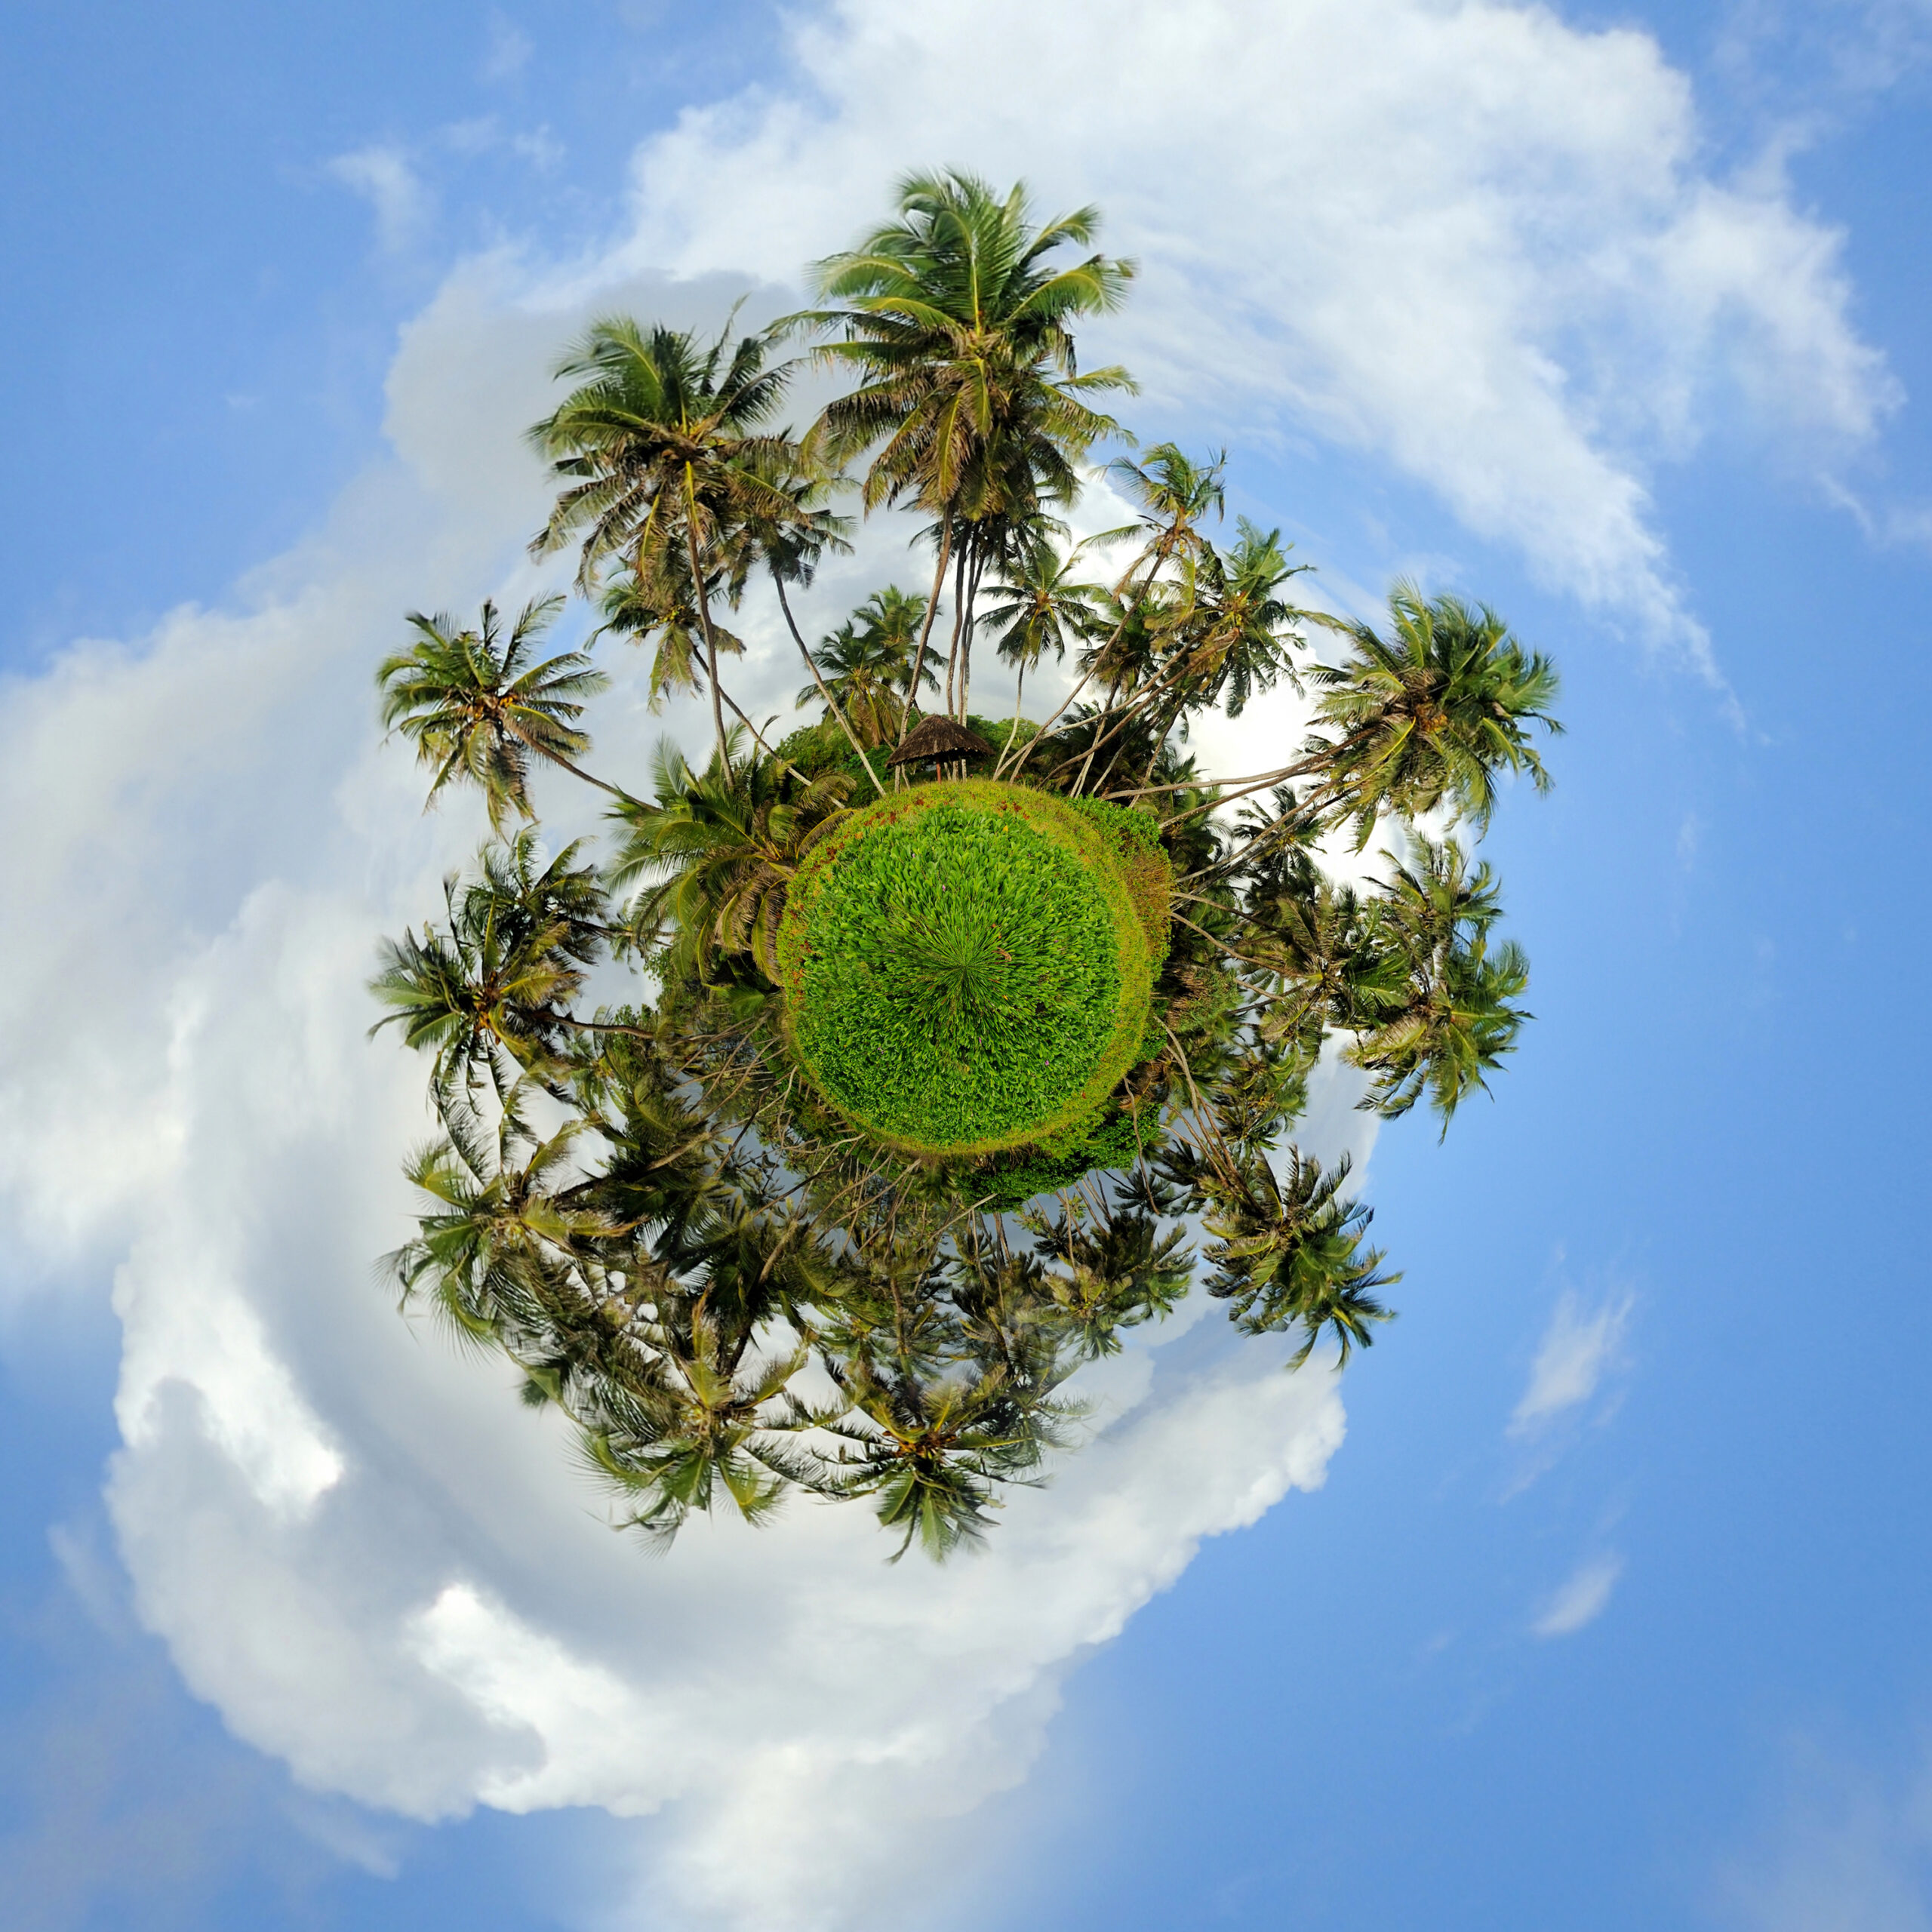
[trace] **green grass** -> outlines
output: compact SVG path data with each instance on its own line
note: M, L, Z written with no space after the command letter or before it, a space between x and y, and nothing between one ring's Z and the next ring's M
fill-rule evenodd
M920 786L859 811L813 851L792 888L778 944L789 1035L796 1060L822 1094L863 1130L903 1152L971 1156L1041 1140L1095 1112L1137 1055L1146 1020L1156 953L1109 832L1062 801L1026 788L974 780Z

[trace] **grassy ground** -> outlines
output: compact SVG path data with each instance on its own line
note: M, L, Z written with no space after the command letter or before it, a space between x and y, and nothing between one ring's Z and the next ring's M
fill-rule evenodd
M778 946L789 1034L795 1056L815 1086L858 1127L907 1153L964 1157L1038 1142L1095 1115L1139 1051L1165 918L1164 891L1154 938L1155 854L1135 853L1132 829L1035 789L971 779L920 786L860 811L814 851L792 888Z

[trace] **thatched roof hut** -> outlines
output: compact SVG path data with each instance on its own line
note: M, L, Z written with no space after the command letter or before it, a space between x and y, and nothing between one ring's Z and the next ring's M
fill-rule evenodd
M992 758L995 748L973 731L948 716L936 715L924 718L886 761L890 768L929 760L937 761Z

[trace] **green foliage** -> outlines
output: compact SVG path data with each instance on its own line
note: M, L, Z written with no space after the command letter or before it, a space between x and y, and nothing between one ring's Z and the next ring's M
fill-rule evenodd
M429 801L454 780L472 784L483 793L492 829L500 833L509 816L534 817L527 790L531 754L575 770L572 761L589 750L590 740L575 725L586 700L605 688L609 679L580 653L532 663L533 648L555 620L563 600L550 597L527 604L505 639L494 604L485 601L476 630L458 630L449 616L410 614L414 643L383 660L377 672L383 722L415 744L420 762L434 768Z
M1235 1186L1220 1195L1204 1219L1207 1229L1219 1239L1206 1252L1215 1269L1208 1284L1210 1294L1232 1302L1230 1314L1246 1333L1255 1335L1300 1326L1305 1337L1294 1365L1306 1361L1325 1329L1333 1333L1344 1361L1352 1346L1372 1345L1371 1325L1391 1318L1374 1292L1401 1278L1379 1272L1383 1251L1361 1250L1371 1211L1338 1195L1350 1167L1346 1155L1324 1176L1318 1161L1294 1152L1284 1185L1264 1161L1244 1165Z
M561 1408L629 1527L659 1545L714 1507L764 1523L792 1496L866 1504L906 1549L943 1556L983 1537L1008 1485L1043 1481L1082 1408L1067 1378L1201 1284L1246 1335L1288 1337L1290 1366L1366 1347L1390 1312L1367 1210L1292 1140L1324 1054L1361 1070L1364 1106L1394 1119L1426 1101L1446 1124L1517 1045L1528 968L1475 847L1509 773L1548 784L1534 736L1555 731L1555 672L1486 608L1397 584L1386 632L1297 607L1281 533L1246 522L1220 543L1226 458L1161 444L1110 467L1134 522L1071 546L1063 509L1112 423L1092 401L1132 388L1123 371L1077 369L1072 325L1119 300L1131 269L1092 252L1092 211L1035 226L1024 197L958 174L909 177L890 221L820 270L821 309L737 343L614 318L597 323L558 371L575 386L533 433L562 488L537 550L581 542L578 588L604 619L583 651L537 660L556 599L467 629L425 616L380 670L384 722L415 746L435 798L454 785L478 792L494 835L430 921L386 945L372 991L428 1070L438 1131L408 1169L423 1198L416 1236L389 1260L403 1301L517 1364L526 1401ZM595 643L613 635L654 647L648 703L703 691L715 745L701 771L667 743L638 795L581 768ZM929 593L880 589L847 618L793 610L848 527L828 506L856 482L864 506L916 507L934 562ZM719 621L753 590L772 595L822 714L772 750L720 679L740 641ZM1223 781L1197 765L1195 725L1283 685L1317 700L1308 734L1277 769ZM989 774L968 781L885 763L943 659L945 710L997 749ZM529 780L546 763L603 789L608 834L544 854ZM780 427L792 368L770 357L787 328L811 333L818 365L853 379L801 437ZM975 632L1019 677L1010 718L970 713ZM1036 724L1025 679L1046 654L1071 658L1068 694ZM1327 854L1351 838L1379 857L1336 877ZM1309 623L1342 633L1340 663L1313 659ZM628 1003L586 1010L594 989L629 974Z
M814 850L794 884L777 944L791 1039L801 1063L838 1109L883 1140L909 1151L958 1155L1037 1140L1095 1108L1124 1072L1141 1038L1150 981L1147 944L1106 844L1060 801L1014 787L967 780L921 787L853 814Z
M1100 1120L1079 1132L1050 1137L1053 1145L1025 1149L986 1161L962 1181L962 1186L996 1211L1019 1208L1036 1197L1068 1188L1095 1171L1122 1171L1132 1168L1145 1151L1143 1137L1131 1115L1122 1111Z

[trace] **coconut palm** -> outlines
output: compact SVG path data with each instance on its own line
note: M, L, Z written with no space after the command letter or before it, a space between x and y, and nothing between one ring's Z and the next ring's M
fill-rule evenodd
M571 1118L546 1140L540 1140L528 1123L521 1086L506 1094L493 1131L460 1100L444 1108L446 1134L412 1158L408 1177L433 1204L420 1222L418 1236L384 1261L406 1304L427 1291L437 1312L466 1340L497 1342L527 1362L555 1353L557 1317L571 1327L595 1315L586 1278L569 1279L581 1255L611 1235L611 1226L595 1209L560 1198L556 1183L568 1177L574 1143L586 1123Z
M1023 185L1001 199L979 178L956 171L907 177L900 186L897 217L851 250L819 265L819 308L792 318L792 325L838 335L816 351L823 365L857 377L856 387L823 410L812 436L834 463L870 456L862 483L865 508L909 501L937 519L936 571L915 659L921 663L949 568L955 570L955 645L969 623L977 578L988 560L976 529L986 519L1075 500L1081 459L1118 426L1087 398L1134 386L1119 367L1078 373L1071 328L1075 319L1115 309L1134 272L1133 264L1096 254L1057 268L1049 260L1065 246L1088 247L1099 223L1090 208L1035 227Z
M574 863L580 847L574 842L539 870L534 829L526 829L507 844L483 848L478 875L464 883L453 875L445 884L447 924L383 943L383 966L370 989L389 1011L371 1031L399 1025L408 1045L434 1053L433 1088L439 1094L473 1088L487 1075L502 1094L526 1073L554 1078L561 1038L579 1025L568 1011L602 943L603 888L593 871Z
M566 485L531 551L546 555L582 534L580 585L588 590L608 561L627 564L646 602L666 611L675 607L678 574L691 595L704 645L717 743L721 754L725 734L710 588L721 571L744 579L743 544L749 525L780 525L795 518L796 506L772 474L774 457L783 457L785 439L761 430L783 402L787 368L768 366L764 339L746 336L726 354L731 324L708 346L691 333L614 318L598 321L555 372L560 379L586 377L529 435Z
M987 627L998 656L1017 669L1014 732L1020 715L1025 678L1051 648L1057 663L1063 662L1067 648L1091 639L1099 622L1097 586L1074 577L1081 546L1064 553L1048 540L1023 543L1005 562L993 589L996 600L981 620Z
M1396 865L1388 894L1374 905L1377 927L1404 961L1408 983L1400 1011L1347 1050L1346 1057L1376 1075L1376 1083L1364 1103L1388 1118L1405 1114L1426 1094L1441 1116L1444 1132L1458 1104L1474 1090L1487 1091L1485 1078L1512 1050L1527 1012L1512 1004L1527 986L1528 964L1521 946L1507 941L1491 952L1488 936L1501 911L1497 882L1486 862L1471 871L1466 855L1454 839L1438 844L1422 839L1409 863Z
M1204 1252L1216 1270L1207 1284L1211 1294L1231 1301L1230 1318L1251 1335L1300 1327L1305 1339L1290 1364L1298 1368L1308 1359L1325 1330L1332 1333L1344 1363L1353 1346L1372 1346L1371 1324L1391 1318L1374 1291L1394 1284L1401 1276L1380 1273L1383 1251L1361 1249L1373 1211L1338 1195L1351 1166L1346 1155L1325 1175L1318 1161L1291 1149L1284 1180L1263 1159L1244 1164L1239 1186L1213 1198L1203 1224L1216 1240Z
M803 1346L736 1371L718 1324L700 1310L685 1323L646 1324L640 1337L654 1352L650 1373L601 1385L586 1414L586 1445L594 1466L637 1500L626 1522L661 1546L669 1543L693 1512L709 1512L721 1491L747 1523L766 1521L793 1485L816 1486L816 1466L789 1438L808 1414L785 1399L787 1385L809 1358Z
M877 594L811 654L820 677L798 692L795 702L802 707L823 690L832 695L866 746L876 746L896 737L903 703L901 694L909 685L912 671L909 646L923 614L924 599L894 592ZM937 684L936 674L928 667L924 680L928 687ZM899 600L881 610L881 599L888 596Z
M1083 657L1082 677L1044 724L1039 737L1045 739L1088 682L1097 680L1106 688L1102 715L1112 714L1122 696L1152 683L1176 628L1190 606L1183 592L1162 582L1162 574L1172 564L1187 562L1206 540L1202 527L1210 514L1218 516L1224 506L1224 454L1211 462L1198 462L1171 442L1148 451L1143 462L1120 457L1109 465L1109 475L1140 506L1137 524L1091 540L1104 541L1141 532L1143 541L1103 605L1103 621L1097 629L1097 640ZM1114 734L1103 728L1063 770L1081 767L1080 790L1095 754Z
M605 584L599 601L603 620L595 635L609 634L654 645L646 705L654 715L661 712L667 698L697 693L706 687L706 638L700 623L696 597L691 587L688 565L679 558L666 560L666 568L656 583L641 584L633 570L620 571ZM743 641L714 618L711 634L721 654L743 655ZM722 571L713 571L706 589L712 603L720 601L724 581Z
M630 915L633 928L646 931L669 920L677 935L669 967L708 977L718 955L748 951L767 979L777 975L774 943L786 890L804 855L844 808L851 781L838 772L806 779L793 766L752 758L737 764L715 758L703 773L694 772L675 746L666 742L654 760L654 802L626 804L617 814L626 829L609 874L614 887L642 886Z
M420 762L435 768L428 803L453 780L472 783L482 791L492 829L500 832L509 814L534 817L528 793L530 756L533 754L621 798L623 792L582 769L574 761L589 750L590 740L574 725L586 700L605 688L609 680L580 651L532 663L534 648L562 607L563 598L552 595L527 603L505 638L494 602L485 601L477 629L458 630L448 614L408 614L414 642L384 660L377 672L384 724L414 743Z
M983 1537L997 1484L1032 1481L1047 1449L1063 1445L1072 1406L1054 1398L1050 1388L1022 1386L1003 1365L924 1377L905 1367L879 1368L862 1356L848 1363L826 1362L850 1407L843 1416L824 1423L825 1433L840 1440L839 1453L827 1461L823 1485L829 1495L875 1497L881 1525L904 1534L891 1561L898 1561L915 1540L935 1558Z
M1539 791L1547 790L1551 780L1528 736L1532 725L1561 732L1550 709L1558 694L1558 675L1546 656L1524 651L1494 611L1447 594L1426 599L1414 584L1404 580L1390 594L1392 635L1386 639L1364 623L1337 625L1349 642L1349 657L1339 666L1315 666L1309 675L1323 690L1318 713L1340 736L1310 740L1309 750L1324 759L1331 781L1356 822L1358 849L1365 844L1378 815L1392 812L1413 819L1445 803L1481 831L1494 807L1497 771L1528 772Z

